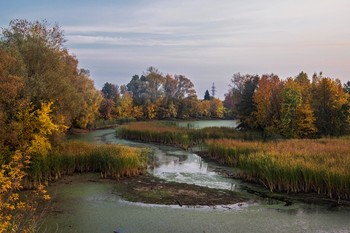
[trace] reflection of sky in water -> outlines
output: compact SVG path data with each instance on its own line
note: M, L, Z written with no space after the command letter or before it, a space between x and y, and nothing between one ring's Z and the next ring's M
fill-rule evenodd
M177 122L177 124L179 127L195 129L200 129L210 127L224 127L233 128L237 127L237 121L233 120L202 120L200 121L183 121Z
M213 188L223 189L227 189L231 190L235 189L236 185L235 181L232 179L227 179L222 177L212 170L208 164L209 163L204 162L201 157L195 154L181 150L168 152L160 150L155 150L155 164L154 168L150 169L149 168L149 172L156 176L164 179L170 181L192 184Z

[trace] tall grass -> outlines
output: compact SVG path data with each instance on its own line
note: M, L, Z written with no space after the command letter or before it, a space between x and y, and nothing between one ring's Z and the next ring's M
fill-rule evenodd
M118 129L117 130L118 135L123 138L131 140L134 140L146 142L150 142L163 144L176 146L184 149L188 149L191 145L191 142L188 134L188 130L174 126L176 125L160 122L135 122L123 126Z
M261 183L272 191L301 192L315 192L319 194L325 194L332 198L350 199L350 143L349 139L329 139L307 140L288 140L276 142L242 142L237 140L221 139L219 140L207 140L206 144L209 156L227 164L238 166L242 171L240 175L243 179Z
M134 122L123 126L118 129L117 132L119 136L126 139L146 142L150 142L163 144L176 146L181 148L186 149L197 144L202 143L207 139L233 138L240 139L250 140L260 138L259 134L252 132L241 132L225 127L212 127L195 130L196 129L177 127L176 124L177 123L165 121L154 121L152 122Z
M31 188L40 184L46 184L51 181L59 179L62 175L70 175L76 172L82 173L85 172L99 172L102 178L116 178L126 176L133 176L143 172L147 165L147 151L141 149L118 145L104 144L94 144L83 142L72 142L66 142L55 148L48 156L36 155L32 155L30 167L28 171L28 175L25 179L25 188Z

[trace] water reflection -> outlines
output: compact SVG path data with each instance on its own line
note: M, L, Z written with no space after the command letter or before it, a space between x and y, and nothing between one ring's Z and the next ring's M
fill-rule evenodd
M194 129L200 129L210 127L223 127L234 128L238 126L237 121L233 120L201 120L199 121L183 121L177 122L177 125L180 127Z
M180 150L175 151L173 150L166 150L168 149L163 147L160 149L155 150L154 156L155 166L150 167L147 171L155 176L166 180L175 182L191 184L212 188L231 190L235 190L238 186L238 182L232 179L228 179L223 177L215 171L213 167L212 167L199 156L193 153Z

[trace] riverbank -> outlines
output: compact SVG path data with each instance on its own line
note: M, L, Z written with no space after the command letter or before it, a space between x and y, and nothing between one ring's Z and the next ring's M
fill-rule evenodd
M248 199L235 192L227 190L221 190L181 183L172 182L168 182L148 174L118 179L120 180L110 179L101 179L98 173L86 173L82 174L75 174L71 176L65 176L60 180L51 184L48 189L54 200L55 200L55 193L57 189L65 188L68 186L74 186L75 184L88 183L107 183L113 186L112 193L126 201L150 204L172 205L185 206L204 206L227 205L241 203L248 201Z

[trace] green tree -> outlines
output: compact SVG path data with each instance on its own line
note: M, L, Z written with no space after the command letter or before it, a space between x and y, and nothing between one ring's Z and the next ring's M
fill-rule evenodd
M229 92L225 94L225 98L223 103L226 110L226 116L230 118L238 118L241 122L240 127L243 128L247 127L242 118L244 118L243 109L249 108L248 103L250 100L252 103L252 97L253 91L250 96L246 95L249 93L251 86L253 78L259 79L259 77L255 75L255 76L247 74L242 76L240 73L237 73L232 76ZM242 98L245 94L244 99ZM254 91L255 89L257 87L254 87Z
M117 85L107 82L106 82L103 87L101 91L104 98L113 100L116 103L119 97L120 97L119 88Z
M350 94L350 81L348 81L348 82L344 84L344 91Z
M256 75L257 76L249 76L249 78L245 81L244 82L242 90L242 94L241 99L236 105L237 111L237 116L240 122L240 123L237 128L246 129L255 129L257 128L255 115L256 109L256 105L254 101L254 94L258 86L259 81L260 77Z
M211 98L208 90L207 89L204 96L204 100L210 100Z
M281 131L282 135L289 138L293 138L297 137L298 133L298 121L297 123L298 110L302 104L302 94L301 89L297 83L293 79L289 78L285 84L281 94L282 95L281 118Z

